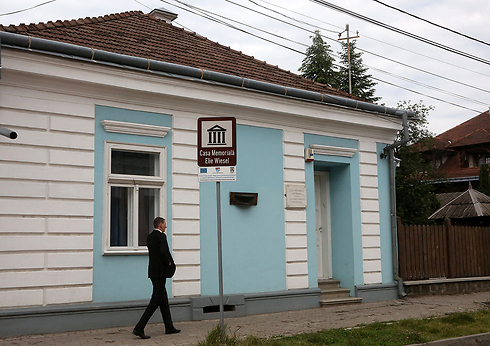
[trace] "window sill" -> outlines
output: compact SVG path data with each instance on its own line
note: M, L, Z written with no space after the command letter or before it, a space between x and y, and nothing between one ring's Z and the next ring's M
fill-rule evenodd
M148 251L146 247L144 248L139 248L135 249L127 248L120 249L114 248L105 249L103 252L104 257L105 256L120 255L147 255Z

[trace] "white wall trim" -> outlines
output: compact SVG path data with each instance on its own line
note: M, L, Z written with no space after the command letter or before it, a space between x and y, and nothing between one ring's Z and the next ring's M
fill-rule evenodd
M101 123L106 132L129 134L145 136L161 137L161 138L165 137L171 128L162 126L142 124L125 122L109 120L102 120Z
M288 290L295 289L305 289L309 287L308 266L308 254L306 224L306 207L289 209L286 200L287 186L292 185L296 185L305 186L304 136L303 132L289 131L283 131L283 152L284 186L285 197L284 201L285 213L286 261L286 286Z
M347 157L350 158L354 156L354 155L357 151L358 150L354 148L340 147L329 146L325 145L311 144L310 147L314 152L314 154L326 155L335 156Z

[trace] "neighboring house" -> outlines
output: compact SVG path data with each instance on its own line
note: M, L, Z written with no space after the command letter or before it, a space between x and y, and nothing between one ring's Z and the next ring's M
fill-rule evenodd
M472 183L473 187L478 188L480 166L485 163L490 164L490 113L487 111L439 135L434 138L434 142L430 142L429 146L423 149L424 155L432 162L438 171L444 175L446 184L436 189L438 193L463 192L468 188L468 182Z
M357 100L342 92L308 80L166 23L163 19L176 16L157 9L151 15L135 12L35 25L1 26L0 126L17 131L17 140L0 137L0 336L135 324L152 291L147 275L147 252L144 242L154 216L160 215L168 219L168 236L178 271L167 284L175 320L213 318L218 294L216 192L214 183L198 183L197 148L197 122L200 117L233 116L237 123L237 182L221 182L224 289L228 316L318 307L320 303L319 279L336 279L353 295L368 301L397 298L397 285L393 271L390 208L389 162L379 156L403 126L398 110ZM257 205L239 206L228 203L230 192L258 193Z

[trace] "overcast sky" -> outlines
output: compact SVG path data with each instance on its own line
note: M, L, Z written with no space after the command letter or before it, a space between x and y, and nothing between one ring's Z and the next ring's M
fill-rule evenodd
M55 0L33 9L28 8L50 1L46 0L22 0L14 1L0 0L0 23L4 25L26 23L34 23L90 17L139 9L147 14L151 9L163 7L179 15L173 25L182 26L214 41L281 68L297 73L303 59L307 46L311 44L311 32L318 28L336 55L339 50L338 35L349 24L351 37L358 31L357 47L364 50L363 61L374 78L381 80L376 87L376 95L383 98L378 102L394 108L400 100L422 101L427 106L431 105L436 108L429 115L429 131L439 134L489 109L490 103L490 32L488 28L490 1L468 0L379 0L384 3L472 38L470 39L402 13L372 0L329 0L328 2L368 18L438 43L471 56L470 58L459 55L326 7L310 0L220 0L179 0L221 16L240 22L285 38L280 38L237 23L228 22L243 30L236 30L184 10L186 6L173 0L82 0ZM243 32L249 32L289 48L282 47ZM28 9L14 15L8 13ZM247 8L266 14L271 17L252 11ZM271 11L258 5L264 6L275 11ZM477 59L487 60L480 63Z

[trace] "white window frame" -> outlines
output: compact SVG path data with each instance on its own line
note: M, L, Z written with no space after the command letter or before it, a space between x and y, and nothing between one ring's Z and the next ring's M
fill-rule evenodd
M165 147L104 141L104 179L103 224L103 254L107 255L148 254L147 246L130 245L126 246L110 246L110 216L111 200L110 195L112 186L125 187L134 187L136 192L141 188L160 188L158 215L166 218L165 214L167 202L166 199L166 182L167 170L166 159L167 155ZM111 154L113 149L117 150L150 153L159 153L159 176L140 176L121 174L111 174ZM133 216L138 214L137 193L133 193L132 199L131 236L133 240L138 238L138 218Z

